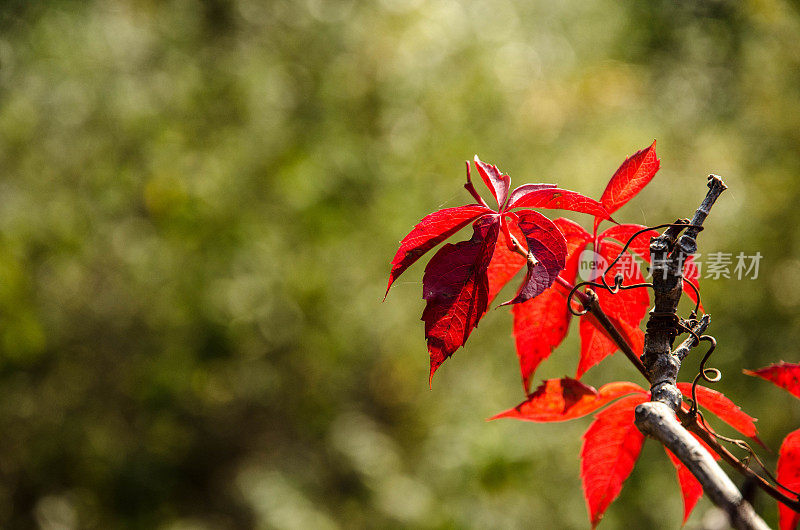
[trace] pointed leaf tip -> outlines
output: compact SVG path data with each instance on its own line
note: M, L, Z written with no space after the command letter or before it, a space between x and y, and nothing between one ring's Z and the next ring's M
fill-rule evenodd
M636 195L650 182L660 167L660 161L655 153L655 139L652 144L646 148L636 152L623 162L611 178L602 196L600 201L606 208L612 214Z
M796 397L800 398L800 364L787 363L782 361L780 363L774 364L754 371L746 370L742 370L745 374L758 377L770 382L787 391Z
M685 525L699 499L702 497L703 491L702 486L684 464L671 452L665 447L665 451L676 470L678 480L684 505L684 514L682 526Z
M498 209L502 208L507 198L510 186L510 177L502 172L494 165L482 162L475 154L474 161L479 173L487 186L498 203Z
M648 396L644 394L624 397L603 411L595 415L595 420L583 436L584 441L581 453L581 475L585 497L590 518L593 527L599 523L609 505L615 500L621 491L624 482L630 474L638 457L645 439L634 423L634 410L637 405L648 400Z
M478 204L457 207L444 209L425 216L400 243L400 247L392 260L392 267L386 291L386 295L396 279L423 255L481 216L494 211Z

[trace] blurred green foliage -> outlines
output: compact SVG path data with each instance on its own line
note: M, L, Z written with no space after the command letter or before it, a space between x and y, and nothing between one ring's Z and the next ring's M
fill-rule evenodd
M762 437L773 449L800 420L800 405L787 394L739 373L777 360L800 361L800 231L800 18L798 3L777 0L674 2L451 0L178 0L6 2L0 10L0 515L3 528L303 528L417 527L430 528L587 528L580 486L578 456L587 419L553 426L483 419L522 400L508 310L490 311L465 347L443 366L428 391L428 363L421 323L421 265L410 270L381 305L389 264L397 242L421 216L439 207L464 203L462 161L476 153L511 174L515 182L554 182L596 197L623 158L657 138L663 169L645 192L618 214L620 221L657 224L689 215L704 193L707 172L722 174L730 186L700 238L700 251L763 253L759 279L704 281L704 301L720 344L712 363L726 373L719 387L761 420ZM662 451L651 442L602 527L678 528L682 512L676 478ZM575 329L536 377L572 375L578 361ZM589 383L639 378L619 355L586 374ZM755 504L774 525L775 503L761 495ZM711 504L702 500L688 526L697 528Z

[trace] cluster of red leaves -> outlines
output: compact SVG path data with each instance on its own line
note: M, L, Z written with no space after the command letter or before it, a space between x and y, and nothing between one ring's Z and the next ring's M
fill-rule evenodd
M441 364L463 345L497 293L526 262L527 274L515 298L505 303L518 304L536 297L552 285L566 264L567 242L558 227L548 218L530 208L562 209L591 214L600 219L610 219L608 212L599 202L572 191L562 189L550 184L527 184L510 191L510 177L500 172L496 166L482 162L475 156L475 166L498 205L496 210L489 207L473 187L468 164L466 188L478 203L437 211L423 218L403 240L393 260L387 291L400 274L427 252L469 224L473 223L473 237L469 240L443 246L428 263L423 279L423 297L427 303L422 316L430 357L430 379ZM526 246L527 260L513 253L512 237Z
M800 492L800 428L788 434L780 446L776 477L780 484L796 492ZM743 370L746 374L763 378L786 390L796 397L800 398L800 364L793 364L782 362L755 371ZM779 502L779 524L781 530L795 530L800 522L800 514ZM784 490L787 495L796 498L797 496L788 491Z
M403 240L393 260L387 291L398 277L420 257L468 225L473 224L473 236L469 240L443 246L428 263L423 279L423 297L427 303L422 316L430 357L430 375L465 342L498 292L527 264L527 273L515 297L504 304L513 304L514 332L524 389L527 394L536 369L566 337L571 315L566 298L577 282L581 253L591 244L599 262L614 263L629 241L629 262L619 261L606 273L606 283L612 285L617 274L622 274L626 285L645 281L633 254L650 264L649 238L658 233L633 224L616 225L598 234L599 225L649 184L660 166L654 144L627 158L611 178L599 202L551 184L527 184L510 191L510 177L475 157L475 166L497 203L497 209L490 208L473 187L468 163L466 188L477 203L437 211L423 218ZM609 383L596 390L572 378L545 381L522 404L493 418L507 417L539 422L563 421L581 417L603 408L585 434L581 458L584 491L593 527L597 524L631 472L645 440L633 422L635 406L650 399L649 392L630 382ZM616 295L598 288L599 302L611 320L637 351L643 351L644 335L639 326L651 302L646 289L620 290ZM577 378L618 348L591 314L583 317L579 324L581 347ZM747 437L757 438L754 420L722 394L704 387L697 387L698 404ZM667 452L677 471L685 506L684 521L702 494L702 487L684 465ZM561 218L552 221L534 210L517 208L545 208L570 210L594 215L594 228L591 234L572 221ZM697 268L687 262L684 280L695 286L685 291L696 302ZM685 396L691 393L690 385L678 384Z
M539 297L514 307L514 333L524 389L528 391L536 368L563 340L567 333L571 314L566 307L566 298L572 285L578 282L578 263L581 254L591 242L600 263L610 263L620 256L623 246L633 235L647 227L634 224L616 225L598 234L598 228L603 219L596 216L592 235L573 222L561 218L555 221L564 234L568 248L567 267L561 274L564 287L551 289ZM637 194L648 184L660 167L660 161L656 155L654 143L626 159L612 176L600 200L605 210L612 214ZM650 305L649 291L642 289L621 290L616 295L601 289L596 290L600 304L617 328L624 334L635 351L642 351L644 336L639 326ZM592 315L586 315L580 322L581 351L576 377L580 378L587 370L618 349L616 345ZM605 275L606 284L613 285L616 274L622 274L627 285L644 282L642 273L637 263L630 259L617 262ZM649 247L650 238L659 234L653 230L640 233L627 249L648 263L652 262ZM687 280L697 287L697 269L687 265ZM686 291L693 301L697 302L694 290L690 288Z
M558 422L582 417L610 405L594 416L594 420L585 434L581 457L581 474L585 498L593 528L598 524L607 508L619 494L625 481L632 471L644 442L644 437L634 424L634 411L636 406L650 400L650 393L631 382L615 382L604 385L597 390L572 378L545 380L523 403L490 419L511 418L536 422ZM698 404L742 434L758 441L755 421L721 393L702 386L696 387ZM684 502L684 523L702 494L702 487L688 469L668 451L666 451L676 470ZM691 384L679 383L678 387L685 396L691 397ZM719 457L698 438L713 456Z
M423 315L430 359L430 375L466 341L499 291L527 264L526 276L516 296L505 304L514 304L514 333L524 389L528 392L536 368L566 337L571 315L566 306L566 297L577 279L581 253L591 244L600 261L611 262L621 254L623 244L644 227L632 224L616 225L598 234L598 226L643 189L660 167L654 143L626 159L613 175L599 201L551 184L527 184L510 191L510 177L475 157L475 166L497 203L497 209L490 208L473 187L468 163L466 187L477 203L437 211L423 218L403 240L393 260L387 291L398 277L423 255L469 224L474 226L471 240L443 246L428 263L423 279L423 297L427 303ZM639 327L650 303L647 289L632 289L613 294L598 289L601 305L637 350L642 348L643 334ZM595 319L590 315L580 321L581 350L577 378L618 348ZM591 234L575 223L562 218L552 221L534 210L518 208L537 208L570 210L594 215L594 230ZM627 284L644 282L641 270L629 254L630 262L620 261L606 274L606 283L613 284L615 275L622 272ZM656 231L647 231L638 235L629 246L629 251L650 263L649 239ZM527 259L518 252L521 248L528 254ZM687 292L694 298L694 289Z

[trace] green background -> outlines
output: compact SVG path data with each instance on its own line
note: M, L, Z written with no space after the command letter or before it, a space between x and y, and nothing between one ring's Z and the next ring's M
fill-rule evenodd
M477 153L511 175L514 183L552 182L597 198L623 158L657 139L662 169L647 189L615 215L622 222L658 224L690 215L704 194L707 173L723 174L731 189L721 198L700 238L700 250L764 255L757 280L704 280L701 287L719 347L710 364L725 372L717 387L759 419L762 439L776 451L784 434L800 425L800 401L741 372L780 360L800 362L800 231L800 4L786 1L625 1L283 0L18 2L0 7L0 526L7 528L559 528L588 528L579 474L581 436L591 419L548 425L484 419L523 399L507 307L489 312L463 349L444 364L428 390L428 360L420 317L422 263L408 270L381 304L396 244L421 217L437 208L465 204L463 161ZM601 528L679 528L683 509L673 469L658 445L649 441L619 500L611 506ZM536 379L574 375L579 353L575 323L568 339L539 370ZM585 375L589 384L641 379L619 353ZM775 502L759 493L754 504L775 525ZM713 507L703 499L687 526L697 529ZM693 354L681 376L690 381L698 360ZM760 453L774 467L775 453ZM572 215L588 228L589 216Z

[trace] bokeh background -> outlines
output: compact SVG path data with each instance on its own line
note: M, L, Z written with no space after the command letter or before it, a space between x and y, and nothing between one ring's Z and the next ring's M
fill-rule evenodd
M616 215L623 222L658 224L689 215L704 194L707 173L722 174L729 185L700 238L701 252L763 253L758 279L703 281L703 294L720 346L711 363L726 373L719 387L761 421L761 436L771 448L800 423L800 403L778 389L739 373L777 360L800 361L800 209L800 4L781 0L630 1L276 0L37 2L5 1L0 11L0 520L2 528L332 529L337 528L588 528L577 460L588 419L552 425L483 420L523 399L507 308L489 312L464 348L443 365L428 390L428 362L420 317L422 263L409 270L381 303L396 244L418 219L434 209L466 203L462 162L476 153L510 174L514 183L551 182L597 197L623 158L657 139L662 169L647 189ZM679 528L683 510L674 472L659 446L650 442L602 528ZM578 345L574 326L568 339L540 369L536 378L575 375ZM641 379L619 354L586 374L589 384ZM754 503L772 525L776 522L774 502L759 494ZM702 500L687 527L700 529L712 505ZM692 378L696 357L682 375Z

